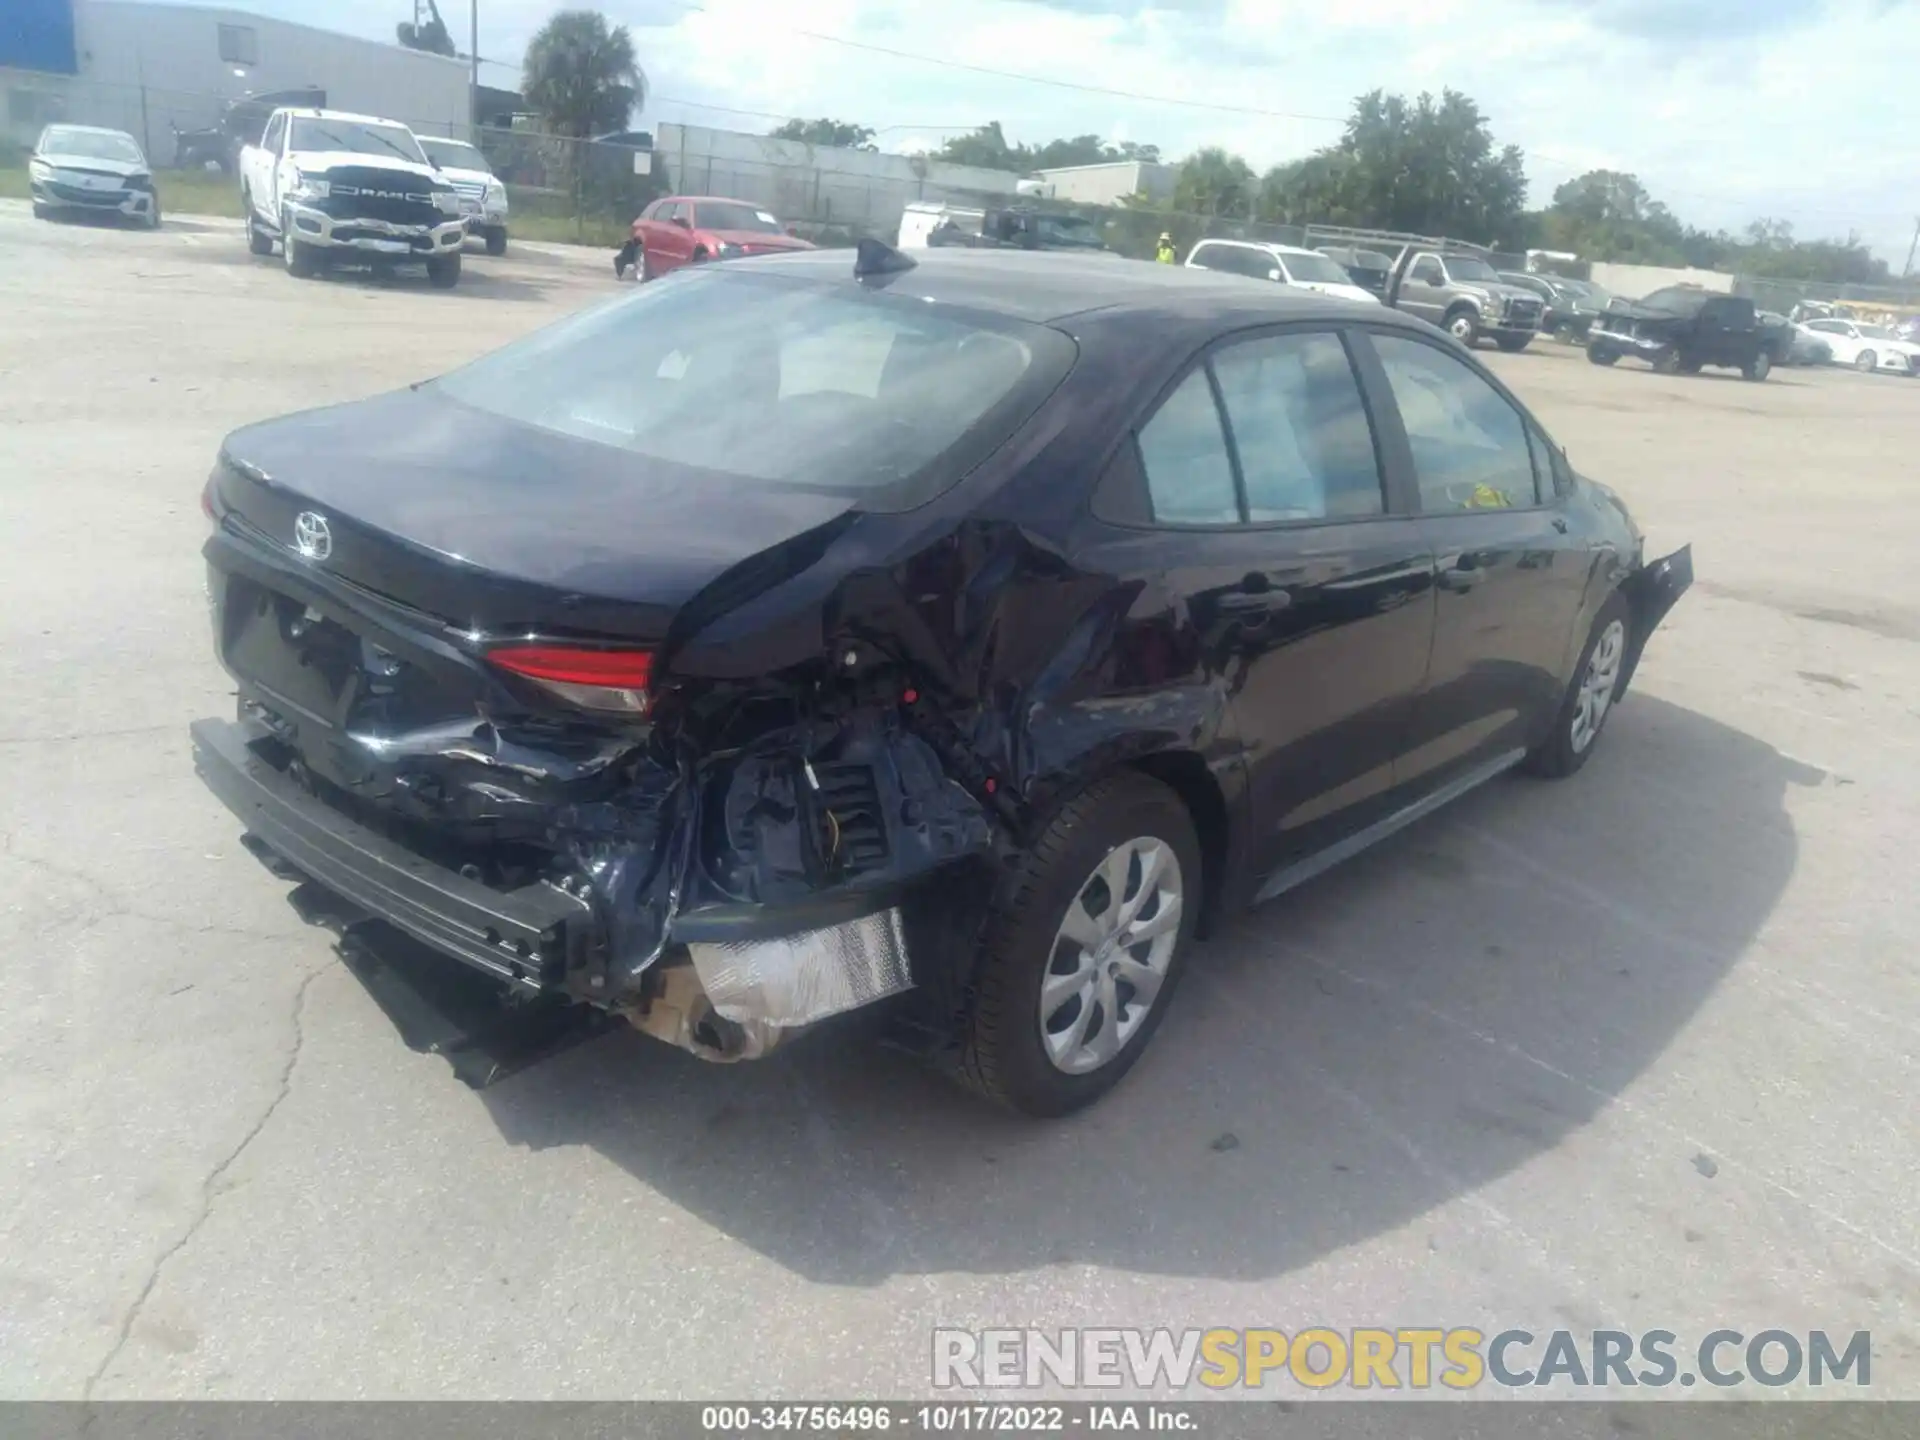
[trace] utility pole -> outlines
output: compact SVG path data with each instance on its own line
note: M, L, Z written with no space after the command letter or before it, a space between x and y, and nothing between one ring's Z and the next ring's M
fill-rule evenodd
M1911 276L1913 269L1916 249L1920 249L1920 218L1917 218L1914 237L1910 245L1909 254L1902 275L1903 280Z
M478 0L470 0L470 44L471 58L470 107L471 142L478 144L480 123L480 97L478 28Z

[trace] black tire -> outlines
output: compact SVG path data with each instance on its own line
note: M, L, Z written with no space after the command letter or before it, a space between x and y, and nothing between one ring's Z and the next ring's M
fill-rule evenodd
M429 258L426 263L427 276L430 284L436 288L451 289L458 284L461 273L461 255L456 252Z
M284 265L288 274L296 278L309 278L317 272L318 266L317 257L313 247L298 240L295 236L290 216L282 215L282 246Z
M1496 336L1497 347L1502 351L1508 353L1518 353L1525 350L1533 338L1532 334L1515 336Z
M1165 1013L1179 980L1203 893L1201 854L1192 821L1179 797L1160 783L1133 771L1105 777L1062 806L1002 879L992 905L973 1004L964 1024L958 1073L963 1082L983 1096L1035 1118L1064 1116L1097 1101L1121 1080L1145 1050ZM1116 1054L1097 1068L1075 1075L1055 1066L1042 1040L1041 985L1054 960L1060 926L1103 860L1126 841L1145 837L1161 840L1177 859L1183 899L1177 935L1157 996Z
M1574 327L1570 322L1562 321L1555 324L1551 332L1552 338L1562 343L1574 343L1576 337Z
M486 253L490 256L504 256L507 250L508 232L504 227L490 227L485 232L484 238Z
M1678 373L1689 375L1698 375L1702 369L1702 361L1686 359L1681 359L1676 362L1675 369Z
M1877 353L1869 349L1859 353L1854 362L1854 368L1863 373L1873 373L1877 368Z
M52 212L48 206L35 200L32 204L32 217L39 220L51 220Z
M703 247L696 247L690 256L690 263L698 264L705 263L711 258L708 251Z
M1472 349L1479 336L1479 326L1474 311L1468 306L1457 306L1444 315L1441 327L1467 348Z
M1522 767L1530 774L1552 779L1566 778L1582 767L1597 746L1620 693L1619 678L1625 674L1626 659L1632 648L1632 612L1624 597L1615 591L1601 607L1583 647L1549 735L1527 755ZM1617 623L1621 628L1614 680L1608 692L1608 703L1584 745L1576 743L1575 721L1579 713L1582 689L1597 648L1611 626Z
M162 225L162 214L157 195L150 207L146 220L147 228L154 230L160 229Z
M1764 382L1768 377L1772 368L1772 357L1769 351L1763 347L1742 367L1742 376L1750 382Z
M261 230L249 195L243 192L243 205L246 216L246 230L250 253L256 256L269 256L273 250L273 238Z
M1590 363L1602 366L1613 366L1620 357L1619 353L1610 347L1600 344L1590 343L1587 350L1587 355Z
M1656 353L1650 361L1652 369L1657 373L1664 375L1680 373L1683 363L1677 351L1670 348Z

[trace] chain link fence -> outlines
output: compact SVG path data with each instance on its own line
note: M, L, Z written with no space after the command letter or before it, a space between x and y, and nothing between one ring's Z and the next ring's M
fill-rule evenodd
M824 246L849 245L866 236L896 243L904 205L926 201L979 209L1024 205L1077 214L1096 226L1109 249L1134 259L1151 259L1163 232L1182 256L1204 238L1227 238L1305 247L1340 246L1377 250L1391 258L1406 243L1477 254L1498 270L1525 270L1525 255L1494 250L1459 238L1258 218L1247 195L1211 214L1144 204L1099 205L1014 193L1013 177L996 192L938 184L928 176L939 169L907 156L895 165L905 176L862 176L831 159L846 152L822 151L814 164L689 151L686 145L657 147L645 131L585 140L544 133L531 124L472 127L463 116L390 114L422 135L474 141L508 191L512 229L523 238L618 246L641 209L663 194L710 195L746 200L777 215L794 233ZM4 88L6 126L0 137L0 175L24 164L24 152L41 125L62 121L109 126L141 138L154 165L196 171L189 193L196 202L223 200L217 169L230 172L240 144L257 138L271 97L224 96L154 85L106 85L59 76L31 83L9 77ZM1877 288L1736 276L1734 288L1761 308L1786 313L1807 302L1879 306L1894 315L1920 306L1920 282ZM237 193L219 208L238 213ZM732 136L743 143L765 137Z

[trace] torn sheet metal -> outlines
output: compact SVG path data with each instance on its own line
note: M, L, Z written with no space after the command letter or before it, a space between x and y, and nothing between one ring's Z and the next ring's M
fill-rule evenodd
M734 943L689 945L693 966L716 1014L746 1027L797 1028L906 990L912 982L900 912L893 908L847 923L778 938Z

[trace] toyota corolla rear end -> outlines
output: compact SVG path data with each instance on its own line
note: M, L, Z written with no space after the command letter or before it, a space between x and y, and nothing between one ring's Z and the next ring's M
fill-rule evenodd
M248 428L228 438L207 488L209 590L217 655L237 685L237 715L192 726L198 772L275 863L508 989L593 1004L712 1059L755 1056L792 1030L912 984L901 906L913 888L991 845L994 782L973 772L873 618L844 603L781 601L854 553L882 552L908 513L999 446L1072 365L1072 343L1038 326L965 321L844 285L797 284L728 267L567 320L438 383Z

